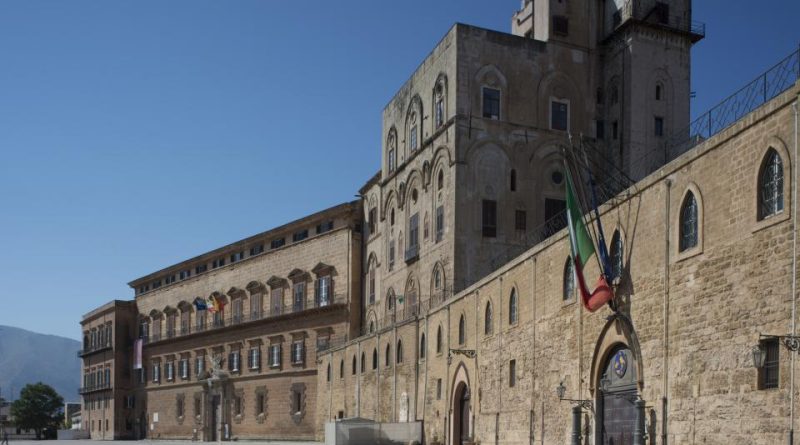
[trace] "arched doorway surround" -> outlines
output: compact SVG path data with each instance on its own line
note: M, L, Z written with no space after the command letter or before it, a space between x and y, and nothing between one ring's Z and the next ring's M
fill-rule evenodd
M450 422L450 439L449 443L452 445L461 445L470 441L474 433L474 421L472 396L468 373L464 364L460 362L456 369L453 380L451 395L450 413L449 418Z
M609 321L603 329L596 345L592 362L591 389L596 401L595 444L616 445L632 443L637 417L636 402L643 387L642 361L638 340L631 324L625 316L617 315Z

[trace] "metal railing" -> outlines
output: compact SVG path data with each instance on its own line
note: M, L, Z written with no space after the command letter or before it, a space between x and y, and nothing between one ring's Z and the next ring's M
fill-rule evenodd
M90 354L110 349L112 348L112 344L109 340L109 342L100 345L96 345L87 349L82 349L76 352L78 357L83 357Z
M795 51L746 85L691 122L689 126L675 133L664 142L663 147L665 164L681 155L705 140L710 138L732 125L751 112L792 87L800 77L800 49ZM654 168L646 173L652 173Z
M705 36L706 31L706 27L705 23L691 20L690 15L688 11L682 14L670 14L669 8L669 4L663 1L649 0L628 0L618 11L614 13L612 26L615 29L629 21L634 21L662 27L690 34L694 42L701 39Z
M321 300L317 298L309 304L298 304L294 302L287 304L283 303L279 306L270 306L266 311L259 311L248 314L230 314L226 311L223 318L213 316L204 324L196 324L192 326L183 326L179 329L166 330L164 336L160 333L152 333L148 336L140 337L146 344L157 342L166 339L178 338L200 332L205 332L259 321L286 315L347 304L349 298L346 294L332 295L329 299Z
M104 390L113 388L110 382L104 382L79 388L78 393L82 395L90 393L96 391Z

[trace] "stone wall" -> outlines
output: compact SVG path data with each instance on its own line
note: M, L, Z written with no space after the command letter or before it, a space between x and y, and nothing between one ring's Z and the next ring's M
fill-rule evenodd
M330 383L320 373L318 437L324 420L343 414L396 422L405 405L402 393L408 395L409 420L423 420L426 440L451 438L453 397L460 381L470 386L474 436L485 444L569 443L571 403L559 401L554 388L563 380L567 398L595 400L607 356L618 345L625 345L633 353L629 365L636 378L638 393L645 402L651 443L668 443L771 444L784 442L789 427L791 354L781 347L778 389L759 390L757 370L752 366L751 349L759 340L759 334L785 334L791 330L792 272L791 144L795 141L791 103L798 100L800 84L641 181L600 210L608 239L618 229L624 242L623 275L616 290L622 317L614 317L607 306L591 314L581 307L577 293L564 296L564 271L570 248L563 230L437 307L428 308L411 322L384 329L318 356L321 367L345 359L345 378L336 374ZM765 155L771 147L782 157L784 178L783 211L762 221L757 220L757 178ZM678 252L679 215L687 190L698 198L699 240L698 247ZM350 372L350 359L367 350L368 361L375 343L379 342L379 371ZM396 336L404 342L404 364L386 366L381 351ZM519 296L518 321L509 320L509 300L512 290ZM587 443L595 443L595 417L586 413ZM586 271L590 287L600 271L593 259ZM492 329L485 329L485 307L492 301ZM436 353L436 330L443 327L442 352ZM516 385L510 388L510 360L516 363ZM465 342L459 345L459 320L464 316ZM425 332L425 358L416 349ZM442 379L442 400L436 397L437 380ZM475 351L475 358L464 355L451 349Z

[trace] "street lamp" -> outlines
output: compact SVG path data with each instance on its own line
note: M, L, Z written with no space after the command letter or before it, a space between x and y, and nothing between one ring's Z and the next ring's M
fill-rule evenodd
M572 399L563 398L566 392L566 388L562 380L556 388L556 393L560 401L567 401L573 403L572 414L572 422L571 445L581 445L581 436L582 410L586 409L594 415L593 405L592 401L588 400Z
M758 345L753 347L751 351L753 363L754 367L759 369L763 367L765 362L766 354L764 350L761 345Z

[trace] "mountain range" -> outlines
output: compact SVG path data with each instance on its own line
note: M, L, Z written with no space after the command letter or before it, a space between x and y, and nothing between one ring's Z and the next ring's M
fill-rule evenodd
M77 355L81 342L68 338L37 333L14 327L0 325L0 397L11 400L17 398L22 387L29 383L43 382L51 386L68 402L79 401L78 389L80 382L80 360Z

